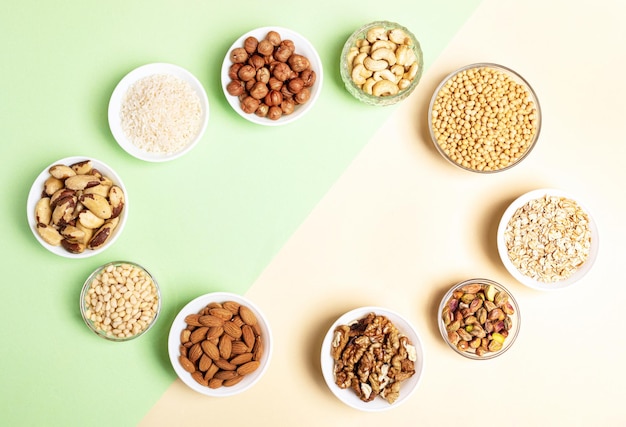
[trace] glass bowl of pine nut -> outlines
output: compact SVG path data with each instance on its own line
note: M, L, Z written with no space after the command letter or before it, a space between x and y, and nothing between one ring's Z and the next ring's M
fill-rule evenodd
M363 103L375 106L389 106L405 99L412 93L420 81L423 70L423 54L420 43L414 34L407 28L397 23L388 21L374 21L360 27L348 38L343 47L340 59L340 73L346 89L350 94Z
M501 65L490 63L474 63L460 68L446 76L436 88L430 102L428 112L428 121L431 138L438 152L451 163L465 170L480 173L492 173L508 170L519 163L528 156L536 144L540 133L542 119L539 101L533 89L527 81L515 71Z
M139 337L148 331L156 322L161 309L161 298L159 285L152 275L143 267L138 264L127 261L114 261L103 265L94 270L86 280L83 286L80 297L80 309L83 320L92 332L110 341L126 341Z

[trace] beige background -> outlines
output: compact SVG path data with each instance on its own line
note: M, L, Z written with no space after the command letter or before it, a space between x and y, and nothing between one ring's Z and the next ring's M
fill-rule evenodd
M590 2L485 0L435 63L426 72L416 92L396 110L246 294L265 311L271 323L276 344L270 368L260 382L242 395L223 399L208 398L192 391L177 380L143 419L143 426L207 424L228 425L435 425L624 425L626 419L621 406L624 395L626 344L623 334L623 311L626 289L623 285L624 229L625 136L626 90L620 74L626 64L622 19L626 16L626 3L616 0ZM538 147L520 166L500 174L483 176L457 169L440 158L428 138L426 118L428 101L439 80L457 67L481 61L501 63L518 71L531 83L539 97L544 119ZM320 344L330 324L344 312L362 305L381 305L405 315L417 327L426 350L423 381L407 403L382 413L363 413L345 406L330 393L323 381L319 366ZM600 229L601 247L594 269L571 289L547 293L531 290L514 281L499 261L494 240L497 223L508 204L520 194L539 187L555 187L575 193L593 212ZM472 362L453 353L442 340L436 326L436 308L445 290L457 281L482 275L508 285L521 306L522 326L517 342L509 352L492 361Z

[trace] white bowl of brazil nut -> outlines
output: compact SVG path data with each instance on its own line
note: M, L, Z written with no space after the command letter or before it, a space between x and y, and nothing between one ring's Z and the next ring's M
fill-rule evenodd
M420 383L424 367L424 351L421 339L417 331L406 318L391 310L374 306L367 306L354 309L342 315L332 324L324 338L321 349L321 367L324 380L331 391L337 398L350 407L367 412L377 412L392 409L408 400ZM336 358L341 359L350 352L349 347L357 345L358 335L369 334L370 329L380 321L392 322L393 328L388 328L384 336L392 341L399 339L400 354L390 346L382 348L384 352L392 352L402 360L398 375L403 376L401 381L395 382L388 377L389 369L398 369L387 364L374 364L373 369L379 373L380 382L372 387L369 380L358 385L360 396L350 386L346 381L342 382L341 378L350 377L352 373L337 372ZM365 354L372 354L375 349L367 344ZM380 393L374 392L377 387L384 391ZM355 369L361 366L359 362L355 364ZM367 337L366 343L373 342ZM383 341L383 336L375 341Z
M321 92L324 78L322 62L317 51L310 41L296 31L281 27L262 27L250 31L239 37L228 50L222 64L221 75L222 86L226 99L234 110L243 118L256 124L267 126L278 126L291 123L301 118L313 108ZM242 82L254 82L254 86L249 89L245 89ZM262 55L268 53L267 58L274 58L271 62L263 62Z
M110 129L117 143L129 154L139 159L150 162L163 162L173 160L182 156L194 148L204 135L209 120L209 103L205 89L198 79L187 70L177 65L165 63L152 63L138 67L124 76L115 88L110 99L108 109L108 118Z
M583 205L578 198L563 190L548 188L527 192L513 201L505 211L500 221L497 233L497 246L500 257L505 267L512 276L523 284L533 289L546 291L562 289L580 281L591 269L599 251L599 237L597 225L588 208Z
M180 311L172 323L168 338L168 351L171 364L179 378L191 389L204 395L216 397L232 396L246 391L259 381L268 368L273 348L273 341L270 326L262 311L250 300L239 295L227 292L213 292L198 297L186 304Z
M340 73L345 86L348 92L360 101L370 105L379 106L385 106L392 105L407 98L417 86L423 73L423 54L421 46L414 34L407 28L397 23L388 21L376 21L364 25L355 31L345 43L341 53L340 62Z
M119 175L107 164L99 160L85 156L76 156L60 159L45 167L35 180L28 195L27 204L27 217L29 226L35 237L44 248L57 255L69 258L85 258L99 254L114 244L123 231L128 217L129 199L127 190ZM67 175L88 175L94 177L93 182L83 182L67 182ZM96 193L102 197L89 197L98 202L90 209L83 209L86 205L82 199L88 193ZM99 206L101 201L109 201L110 211L104 206ZM65 212L61 214L59 205L65 205ZM92 215L86 210L92 210L97 213ZM110 193L113 187L118 188ZM74 181L80 178L71 178Z
M490 63L476 63L462 67L446 76L433 92L428 111L428 121L431 138L436 148L443 157L453 164L465 170L481 173L491 173L505 171L518 164L530 154L538 139L541 127L541 110L536 94L528 82L516 72L501 65Z
M126 341L139 337L145 333L156 323L161 307L161 300L160 289L156 280L145 268L136 263L125 261L115 261L100 266L88 277L83 286L80 297L80 309L83 319L89 328L99 336L111 341Z

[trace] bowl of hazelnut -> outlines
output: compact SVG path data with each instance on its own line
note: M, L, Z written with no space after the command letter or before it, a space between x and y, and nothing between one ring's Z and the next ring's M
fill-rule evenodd
M343 47L340 60L340 73L345 86L348 92L360 101L370 105L379 106L385 106L392 105L407 98L414 90L420 81L423 70L423 53L419 42L413 33L405 27L397 23L388 21L376 21L364 25L356 30L348 39Z
M311 43L301 35L289 29L278 27L261 27L244 34L235 41L229 49L222 65L221 77L223 90L227 100L234 110L244 118L256 124L274 126L290 123L304 116L314 105L321 91L323 76L322 64L319 55Z

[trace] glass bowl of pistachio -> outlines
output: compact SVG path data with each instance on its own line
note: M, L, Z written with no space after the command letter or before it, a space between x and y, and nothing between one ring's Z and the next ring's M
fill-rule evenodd
M512 294L502 285L489 279L475 278L460 282L451 287L442 298L438 311L438 321L439 329L444 340L455 352L470 359L479 360L486 360L494 358L506 352L514 343L519 333L521 321L519 306Z

